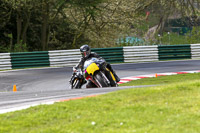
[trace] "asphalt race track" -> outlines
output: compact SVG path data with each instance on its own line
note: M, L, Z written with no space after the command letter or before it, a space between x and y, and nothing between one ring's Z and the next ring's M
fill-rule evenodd
M116 87L104 88L84 89L86 88L81 89L71 90L69 87L69 82L68 82L71 77L72 73L72 67L63 67L61 68L50 68L28 69L20 70L0 71L0 111L11 108L23 106L27 105L31 105L44 102L59 101L59 100L85 96L102 94L113 91L126 88L131 88L129 87ZM114 69L120 78L131 76L135 76L152 74L159 73L172 72L187 71L200 70L200 60L184 60L180 61L170 61L162 62L140 63L116 64L112 65ZM13 87L14 83L17 87L17 92L12 92ZM139 86L142 87L144 86Z

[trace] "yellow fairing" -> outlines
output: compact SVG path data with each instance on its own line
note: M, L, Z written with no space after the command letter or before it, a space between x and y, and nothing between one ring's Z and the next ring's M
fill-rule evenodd
M94 63L92 63L89 67L88 66L86 70L88 74L92 74L93 75L95 71L99 70L99 67Z
M105 69L110 72L111 75L113 80L116 81L116 80L112 72L107 68Z

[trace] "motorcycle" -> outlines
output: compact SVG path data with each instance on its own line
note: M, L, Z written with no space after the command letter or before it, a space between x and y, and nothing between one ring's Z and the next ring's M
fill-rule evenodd
M116 80L114 76L111 71L107 68L106 69L106 64L105 60L101 58L102 59L94 58L95 57L91 58L85 61L84 66L84 74L85 72L84 76L87 81L89 81L89 80L95 84L96 86L96 87L100 88L105 87L111 87L109 86L116 87L117 85Z
M76 80L72 80L71 85L72 83L72 88L76 88L76 86L81 88L82 85L87 81L89 82L90 80L93 84L94 82L95 87L101 88L104 87L117 87L118 85L114 76L112 72L107 68L106 67L106 61L103 59L102 58L100 59L94 57L85 61L84 66L83 73L81 74L85 76L84 77L80 76L80 71L73 74L75 75L71 78L74 79L78 79ZM74 77L80 77L78 78L72 78ZM79 76L77 75L78 73L79 75ZM83 78L85 79L80 79ZM79 85L76 85L77 84Z

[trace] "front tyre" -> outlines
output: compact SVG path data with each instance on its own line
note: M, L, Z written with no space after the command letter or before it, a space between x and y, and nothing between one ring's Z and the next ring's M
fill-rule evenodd
M81 83L79 79L75 79L72 84L71 87L71 89L77 89L81 88Z

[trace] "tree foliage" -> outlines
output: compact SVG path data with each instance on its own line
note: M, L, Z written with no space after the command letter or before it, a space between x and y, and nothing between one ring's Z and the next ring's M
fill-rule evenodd
M51 50L76 48L85 43L95 47L108 47L116 45L116 39L128 36L143 37L150 27L157 25L156 31L162 32L166 21L170 18L173 18L185 16L199 16L199 0L33 0L0 0L0 43L1 52L25 51ZM150 20L155 20L148 23L146 14L146 11L150 12Z

